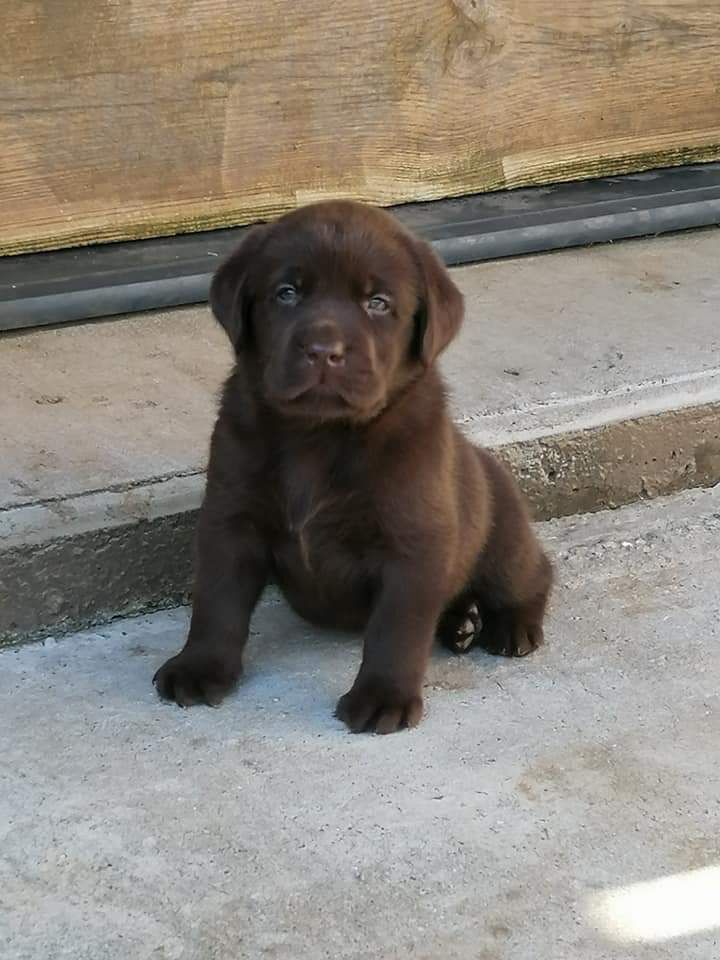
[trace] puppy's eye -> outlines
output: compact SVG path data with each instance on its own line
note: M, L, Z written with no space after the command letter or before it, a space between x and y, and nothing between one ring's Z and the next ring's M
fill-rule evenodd
M387 297L380 295L376 295L369 298L366 305L369 312L378 313L387 313L390 309L390 303Z
M281 303L288 306L295 306L299 301L300 297L299 292L296 287L291 284L282 284L275 290L275 299Z

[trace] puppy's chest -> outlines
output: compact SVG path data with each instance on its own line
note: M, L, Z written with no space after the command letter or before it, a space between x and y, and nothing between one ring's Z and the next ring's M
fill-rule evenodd
M305 567L325 566L338 551L360 554L380 544L382 535L377 513L362 465L342 459L342 454L310 450L283 460L276 475L275 492L278 527L277 546L287 561L293 558Z

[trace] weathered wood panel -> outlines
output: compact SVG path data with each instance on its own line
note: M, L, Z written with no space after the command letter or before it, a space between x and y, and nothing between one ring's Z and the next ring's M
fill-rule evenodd
M202 229L264 218L312 198L343 194L383 204L720 158L720 0L242 0L8 0L0 12L0 253Z

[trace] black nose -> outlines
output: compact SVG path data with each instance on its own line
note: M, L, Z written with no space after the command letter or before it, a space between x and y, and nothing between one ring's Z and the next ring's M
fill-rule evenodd
M325 363L330 366L342 366L345 361L345 348L341 341L335 341L328 343L313 343L303 346L303 351L308 361L313 364L321 363Z

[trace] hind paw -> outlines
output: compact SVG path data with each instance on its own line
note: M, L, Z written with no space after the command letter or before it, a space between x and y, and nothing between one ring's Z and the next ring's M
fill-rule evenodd
M482 622L478 606L475 602L471 602L465 606L448 610L441 619L437 632L438 638L445 647L457 654L467 653L475 643L482 628Z

